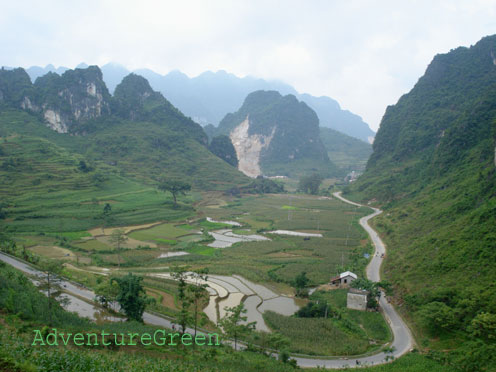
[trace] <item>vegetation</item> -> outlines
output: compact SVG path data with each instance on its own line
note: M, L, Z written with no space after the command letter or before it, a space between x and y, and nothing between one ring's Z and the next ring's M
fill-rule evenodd
M213 138L212 139L209 146L209 150L214 154L234 167L238 167L238 161L235 149L229 137L225 135L220 135Z
M316 195L323 180L323 179L319 174L315 173L313 174L308 176L304 176L300 178L298 186L298 190L302 192L308 193L314 195Z
M158 188L162 191L167 191L171 193L173 198L174 203L174 207L177 207L177 195L182 194L180 195L185 195L186 191L192 190L191 189L191 185L187 183L180 180L168 179L170 180L164 180L160 181Z
M193 187L204 189L224 189L229 186L246 184L248 179L213 155L206 147L207 139L201 127L182 114L159 93L153 91L146 80L133 74L125 78L116 89L114 97L110 96L101 78L101 72L97 66L86 69L69 70L61 76L52 73L40 78L32 85L26 73L21 69L10 71L2 70L0 81L0 91L5 91L1 114L9 113L5 126L0 117L1 136L24 134L34 137L43 137L72 153L83 155L86 159L78 159L79 170L104 183L107 172L100 171L92 165L96 160L111 165L123 176L151 183L165 173L170 177L183 178L189 181L197 180ZM44 125L42 111L49 109L58 113L69 131L79 136L69 136L55 132ZM86 91L87 83L94 86L100 98L93 97ZM5 168L15 166L13 156L5 162L0 159ZM26 112L20 109L25 106Z
M99 284L97 278L97 285L94 290L96 296L96 300L103 308L111 310L116 311L119 310L115 308L118 303L117 298L120 292L120 287L117 282L107 278L103 279L103 281L100 277Z
M366 166L367 161L372 152L372 145L356 138L347 135L330 128L321 127L320 128L320 137L327 151L330 160L338 167L344 171L364 171Z
M262 367L277 372L294 371L293 367L285 365L261 353L250 352L234 353L230 347L198 347L193 351L183 347L155 347L127 346L123 348L112 344L106 347L82 346L75 346L70 343L66 346L50 347L39 345L33 346L33 330L37 329L46 334L50 329L44 326L49 320L47 298L22 274L0 262L0 341L0 370L22 372L39 371L65 371L70 372L85 371L104 372L115 371L119 372L134 371L141 372L166 370L174 372L197 371L213 372L218 370L233 372L241 370L251 372L259 371ZM98 325L66 311L55 302L52 308L52 323L60 332L83 333L99 332L103 330L108 333L120 333L135 332L141 334L155 332L156 328L133 322Z
M44 274L45 275L39 278L40 286L39 286L41 290L46 291L47 297L47 301L49 320L49 325L53 324L52 323L52 308L53 304L60 295L61 291L60 280L58 276L62 270L62 266L60 262L55 260L45 260L40 262L39 266Z
M111 236L110 237L110 242L114 244L115 245L115 249L118 257L118 266L120 269L121 257L121 252L122 244L126 242L128 239L125 235L123 230L121 229L117 229L113 231Z
M347 190L350 197L365 200L378 199L385 212L374 221L389 248L384 275L393 285L419 341L421 346L432 350L437 359L457 369L469 371L491 371L496 366L495 339L482 336L493 332L490 319L496 314L496 259L494 247L496 236L495 212L496 206L496 173L494 165L494 150L496 146L496 89L496 75L491 54L496 44L496 36L489 36L469 48L458 48L446 54L436 56L411 92L401 98L397 104L388 108L373 146L374 151L367 165L366 173Z
M144 277L136 276L129 272L126 276L120 277L115 277L111 279L110 284L111 286L114 281L119 285L119 292L116 297L116 301L120 304L121 310L125 313L129 320L134 320L140 322L144 321L142 318L146 305L151 303L152 299L148 298L141 283Z
M289 340L288 351L314 355L350 355L368 352L387 342L390 338L390 332L381 315L377 312L363 312L346 308L346 295L347 291L343 290L321 291L314 292L310 297L310 301L292 317L286 317L273 312L264 312L264 318L270 327L280 333Z
M193 306L193 316L194 332L194 336L196 337L198 325L198 319L201 311L200 304L200 300L205 297L207 285L206 282L208 278L208 269L202 269L191 273L193 283L187 287Z
M256 177L251 183L246 186L241 188L240 191L241 192L249 194L257 194L280 193L284 193L284 186L277 182L268 178L261 176Z
M353 288L355 288L368 291L368 296L367 307L373 309L377 309L378 305L378 301L381 295L381 288L385 290L387 294L391 294L391 288L390 284L386 281L374 282L365 278L359 278L355 280L349 285Z
M330 277L348 269L357 273L362 273L368 261L363 255L371 252L371 247L367 243L366 234L358 225L359 218L370 211L366 208L357 208L332 199L319 199L315 197L303 195L296 197L288 195L265 195L245 197L222 208L203 208L203 213L217 220L235 220L244 225L232 231L236 233L250 228L249 234L280 229L285 230L319 232L323 234L322 238L305 239L301 237L269 235L271 241L244 242L238 243L227 249L214 250L194 247L186 249L191 255L173 257L174 264L209 269L210 274L232 275L237 274L256 282L271 282L282 286L289 294L294 291L288 288L294 285L295 274L305 271L309 281L308 286L326 283ZM280 208L290 202L297 210L288 210ZM208 221L202 221L199 226L210 228ZM225 225L214 226L210 229L221 229L229 227ZM135 233L146 233L145 229ZM196 254L203 251L207 254Z
M237 342L239 337L246 336L251 331L255 328L255 322L246 323L247 318L244 314L248 311L244 308L244 304L242 301L240 304L234 307L230 307L226 308L226 314L219 322L220 327L221 327L226 335L233 338L234 342L234 349L237 350Z
M227 114L217 127L217 133L226 135L249 117L250 124L247 135L259 134L265 136L272 136L269 146L261 152L260 164L263 172L268 175L290 175L294 176L314 171L318 171L328 175L336 174L337 170L336 166L330 162L325 149L319 136L319 123L317 114L304 103L298 101L293 95L281 96L277 91L257 91L248 95L240 109L235 113Z
M181 326L182 332L184 334L186 330L186 327L190 320L189 308L191 303L191 299L187 296L187 292L188 285L186 281L188 276L187 268L183 267L177 267L177 266L171 269L171 275L178 283L178 300L181 306L178 321Z

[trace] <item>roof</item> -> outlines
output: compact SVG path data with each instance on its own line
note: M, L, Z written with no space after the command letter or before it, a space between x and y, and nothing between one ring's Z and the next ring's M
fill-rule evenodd
M343 278L349 276L354 277L352 278L357 279L357 275L349 271L348 271L341 273L339 276L339 278Z
M368 295L369 293L369 291L360 289L352 288L350 288L348 292L348 293L364 295Z

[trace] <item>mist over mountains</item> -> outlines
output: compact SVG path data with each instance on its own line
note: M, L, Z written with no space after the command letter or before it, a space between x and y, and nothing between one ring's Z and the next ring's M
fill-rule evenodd
M169 101L186 115L202 125L211 124L217 125L227 113L234 112L240 107L248 94L258 90L274 90L283 95L292 94L299 100L304 102L316 112L321 126L331 128L366 142L371 142L375 134L361 117L347 110L342 109L337 101L327 96L317 97L307 94L300 94L291 86L279 81L269 81L248 76L241 78L222 70L217 72L207 71L196 77L191 78L177 70L164 75L159 74L149 69L138 69L133 72L146 78L153 89L162 93ZM111 94L115 88L130 71L123 66L116 63L109 63L101 67L103 78ZM56 68L51 64L44 67L34 66L26 69L33 82L39 77L49 72L60 74L69 69L62 67ZM86 64L82 63L76 67L87 68Z

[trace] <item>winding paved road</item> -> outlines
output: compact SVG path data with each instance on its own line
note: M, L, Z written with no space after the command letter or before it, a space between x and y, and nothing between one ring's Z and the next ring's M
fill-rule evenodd
M337 369L349 367L359 367L382 364L386 363L393 355L396 359L405 354L412 348L414 343L410 330L395 310L393 306L387 302L383 294L379 300L380 310L391 327L393 334L393 341L392 346L395 350L391 353L387 353L381 352L373 355L362 357L352 357L336 359L322 359L299 357L291 357L297 361L298 366L310 368L321 367L332 369ZM368 220L383 212L376 208L371 208L375 211L373 213L360 219L360 224L368 233L375 247L375 252L371 261L367 267L366 272L369 279L373 281L380 281L380 267L382 263L382 259L381 255L385 252L385 247L382 241L376 232L368 224ZM38 276L44 274L25 263L5 254L0 253L0 259L18 269L28 274ZM65 286L63 290L92 302L95 296L94 292L67 281L62 281L61 284ZM171 321L160 316L145 312L142 317L146 323L171 329L173 324ZM332 194L337 198L349 204L357 206L364 206L343 198L340 192ZM187 333L194 333L193 329L187 327Z

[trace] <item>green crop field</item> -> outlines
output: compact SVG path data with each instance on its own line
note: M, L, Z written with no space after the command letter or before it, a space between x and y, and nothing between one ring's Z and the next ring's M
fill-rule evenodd
M152 241L161 242L161 239L167 239L172 240L181 236L189 234L191 232L186 229L178 227L174 224L165 223L150 228L141 230L135 231L129 234L129 237L139 240L146 241Z
M376 312L363 312L346 308L346 298L347 290L343 289L329 291L318 291L309 296L312 301L327 301L331 308L329 318L308 318L288 317L272 312L264 312L264 318L271 328L278 331L290 340L289 350L297 353L319 355L354 355L367 352L376 349L390 340L391 334L380 313Z

